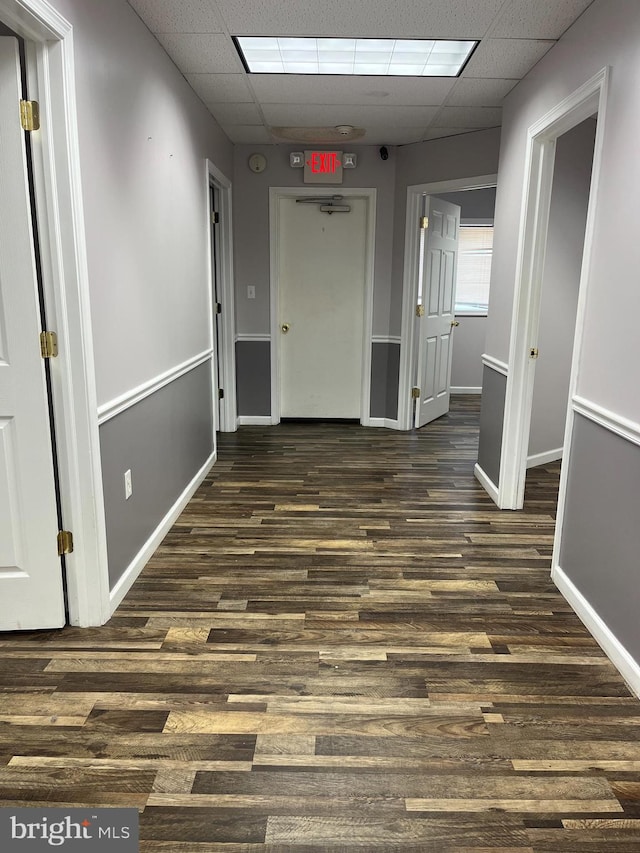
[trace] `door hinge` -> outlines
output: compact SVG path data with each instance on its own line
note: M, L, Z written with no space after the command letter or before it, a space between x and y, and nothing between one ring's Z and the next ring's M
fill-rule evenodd
M211 220L212 224L218 224L219 222L219 213L216 211L212 211L211 216Z
M43 331L40 335L40 349L42 358L44 359L57 357L58 353L57 333L50 331Z
M532 347L529 352L529 357L532 359L537 359L539 355L539 353L538 348Z
M20 115L22 128L26 131L36 131L40 129L40 122L39 103L36 101L24 100L20 100Z
M58 556L61 556L72 553L74 549L73 538L72 532L68 531L59 531L57 539Z
M415 313L417 317L423 317L425 314L425 308L423 304L420 304L416 305Z
M218 397L219 399L223 399L224 397L224 389L220 388L218 391Z
M411 390L411 398L414 399L420 399L421 394L420 392L420 388L418 387L413 387Z
M427 230L429 226L429 220L428 216L421 216L419 222L419 226L421 230Z
M216 312L217 314L221 314L222 312L222 304L218 302L216 302Z

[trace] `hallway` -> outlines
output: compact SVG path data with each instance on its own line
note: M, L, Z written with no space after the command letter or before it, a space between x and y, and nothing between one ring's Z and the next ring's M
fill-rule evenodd
M247 427L219 436L219 461L109 623L101 628L0 635L0 805L138 806L143 853L374 851L429 853L565 853L631 853L640 849L640 704L549 580L558 464L530 472L525 510L501 513L473 477L478 429L477 397L453 397L451 413L416 433L345 425L282 424L277 427Z

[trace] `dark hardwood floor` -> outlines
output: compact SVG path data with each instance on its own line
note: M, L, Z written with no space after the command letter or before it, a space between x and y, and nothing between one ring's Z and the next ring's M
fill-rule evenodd
M640 850L640 704L549 580L559 466L530 471L525 510L500 513L473 477L479 419L475 397L453 399L451 414L418 432L404 433L330 424L245 428L219 437L219 462L106 627L0 636L0 805L127 805L139 807L142 853L310 853L314 851L391 851L410 853L636 853Z

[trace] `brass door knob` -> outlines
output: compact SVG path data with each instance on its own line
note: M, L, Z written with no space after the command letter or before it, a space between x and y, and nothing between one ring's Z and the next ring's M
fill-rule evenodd
M460 321L454 320L452 321L451 322L451 327L457 327L460 325L459 322Z
M281 327L282 333L285 334L290 330L290 324L288 323L283 323Z

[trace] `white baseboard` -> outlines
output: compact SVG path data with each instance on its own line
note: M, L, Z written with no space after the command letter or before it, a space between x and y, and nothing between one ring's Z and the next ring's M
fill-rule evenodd
M474 470L474 475L495 503L499 505L498 497L499 493L498 488L483 470L480 465L476 463Z
M257 426L270 426L274 424L271 416L238 416L237 421L238 426L252 425Z
M563 446L550 451L531 455L527 457L527 462L526 467L529 468L547 464L562 459L563 453Z
M218 454L214 451L173 505L122 575L110 593L111 615L118 607L148 561L160 544L170 529L200 485L215 462Z
M624 679L635 695L640 697L640 663L636 661L621 643L587 600L560 567L555 565L552 572L552 579L560 592L570 605Z
M482 392L482 386L450 386L450 392L452 395L457 394L476 394L480 395Z
M399 429L398 420L396 419L378 418L370 417L364 426L378 428Z

